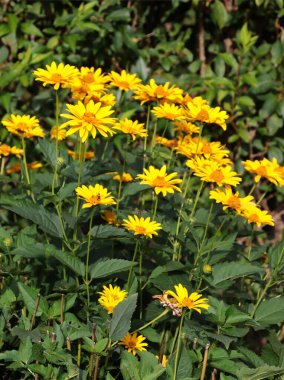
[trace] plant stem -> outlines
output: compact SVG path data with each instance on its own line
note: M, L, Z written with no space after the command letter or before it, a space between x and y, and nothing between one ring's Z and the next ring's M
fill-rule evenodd
M135 332L140 331L146 328L154 323L160 319L170 311L170 309L167 309L165 310L160 314L149 322L148 322L141 327L134 331Z
M79 162L79 169L78 176L77 187L80 187L81 183L82 172L84 159L85 155L85 142L84 144L80 138L80 143ZM79 207L79 197L76 198L76 202L75 215L76 221L74 229L73 239L76 240L77 238L78 221Z
M182 337L181 339L182 333L182 329L185 315L185 311L183 310L178 329L178 335L177 348L175 356L174 371L174 375L173 380L176 380L177 378L177 374L179 358L181 343Z
M155 220L157 210L158 202L158 198L157 194L154 193L154 201L153 216L153 220Z
M143 150L143 170L144 170L146 163L146 157L147 141L149 127L150 113L150 105L148 105L147 113L146 126L145 128L147 132L147 137L146 135L144 139Z
M22 147L23 151L23 161L24 165L25 173L27 184L29 188L27 191L28 195L30 195L34 203L36 203L34 195L31 188L31 183L28 169L26 157L26 147L25 140L23 136L21 136Z
M5 162L6 161L5 157L2 157L1 163L1 167L0 174L3 175L4 174Z
M154 125L154 129L152 137L151 146L151 156L152 156L154 145L155 147L155 143L157 128L157 120L156 118Z
M56 107L55 112L56 126L55 124L56 129L56 133L55 150L55 166L53 178L52 183L52 192L53 196L55 194L54 189L55 191L55 186L57 186L58 182L58 177L57 173L58 169L58 132L59 108L59 100L58 91L55 92L56 96Z
M251 317L253 318L258 307L262 300L265 296L267 291L271 286L273 281L271 277L265 287L262 292L259 296L255 305L251 313Z
M197 193L195 199L193 207L190 215L190 220L194 215L195 211L200 195L203 188L204 182L202 181Z
M118 194L117 198L116 211L117 213L119 210L119 206L121 193L122 185L122 176L121 174L118 188Z
M90 302L89 283L89 279L88 275L89 269L89 261L90 251L91 233L92 225L94 213L94 209L91 214L89 226L88 239L87 248L86 267L85 276L85 280L87 295L87 305L89 309Z
M134 263L137 255L139 245L139 241L137 238L136 242L133 256L131 266L128 277L126 290L129 291L131 277L132 275Z
M205 378L207 364L208 358L208 354L210 345L211 344L207 343L205 349L205 351L203 359L202 371L201 375L200 380L204 380Z
M143 307L142 290L142 263L143 255L142 257L142 252L140 249L139 260L139 288L140 306L140 311L139 315L141 321L142 318L143 312Z

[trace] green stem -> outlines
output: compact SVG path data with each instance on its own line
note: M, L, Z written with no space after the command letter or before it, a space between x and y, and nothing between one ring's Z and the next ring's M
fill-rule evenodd
M116 212L120 211L119 210L119 206L121 194L122 186L122 176L121 174L120 178L118 190L118 194L116 208Z
M109 142L109 140L107 140L105 144L103 152L101 158L102 162L104 160L105 154L107 150Z
M204 182L202 181L197 193L195 199L193 207L190 215L190 218L191 220L194 215L195 211L200 195L203 188Z
M139 261L139 288L140 306L140 311L139 315L141 321L142 318L143 312L143 307L142 290L142 261L143 257L142 254L142 250L140 250Z
M207 235L209 224L209 223L211 216L213 207L213 203L212 201L210 208L206 223L206 224L203 236L202 241L198 250L198 253L195 263L196 264L200 255L202 249Z
M139 241L137 238L136 242L133 256L131 265L128 277L126 290L129 291L130 284L130 280L132 275L134 263L137 255L139 243Z
M144 329L153 324L160 319L170 311L170 309L165 309L163 312L149 322L148 322L142 326L140 327L136 330L134 332L140 331Z
M89 283L89 279L88 275L89 271L89 261L90 251L91 233L92 225L94 213L94 211L93 209L90 219L88 236L87 251L86 263L85 268L86 266L85 275L85 280L87 295L87 305L89 309L90 302Z
M249 244L248 253L247 257L250 262L251 260L251 254L253 242L254 228L254 226L252 226L252 228L250 238Z
M85 143L82 142L82 140L80 140L79 162L79 171L78 176L77 187L80 187L81 183L82 172L84 159L85 155ZM76 202L75 215L76 221L74 229L73 239L76 240L77 238L78 221L79 207L79 197L76 198Z
M254 191L257 185L258 184L254 183L248 195L251 195Z
M144 139L143 150L143 170L144 170L146 163L146 157L147 141L149 127L150 113L150 105L148 105L147 115L146 126L145 128L147 132L147 137L146 135Z
M262 201L266 195L268 191L265 191L257 202L256 205L259 205Z
M56 133L55 150L55 165L53 178L52 183L52 192L53 196L55 194L54 189L55 191L55 186L57 186L58 182L58 173L57 175L58 169L58 136L59 112L59 100L58 91L55 92L56 96L56 107L55 112L56 126L55 124L56 129Z
M177 378L177 374L179 358L181 343L182 329L185 315L185 311L183 311L182 314L180 321L179 327L178 330L178 337L177 348L175 356L174 371L174 375L173 380L176 380Z
M265 287L262 292L259 296L255 305L251 313L251 317L253 318L258 307L262 300L265 296L267 291L271 286L273 281L271 277Z
M31 188L31 184L28 167L27 165L26 154L26 146L25 141L23 136L21 136L22 147L23 151L23 161L24 165L25 173L27 184L29 188L27 192L31 197L34 203L36 203L34 195Z
M5 157L2 157L1 163L1 167L0 174L3 175L4 174L5 162L6 161Z
M154 201L153 216L153 220L155 220L157 210L158 202L158 197L154 192Z
M154 146L155 146L156 135L157 129L157 119L156 119L154 124L154 128L151 144L151 157L152 155Z

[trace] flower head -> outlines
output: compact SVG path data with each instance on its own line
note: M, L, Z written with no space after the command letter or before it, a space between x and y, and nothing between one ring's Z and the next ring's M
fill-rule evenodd
M136 235L141 235L152 238L154 234L155 235L158 235L157 231L161 229L162 229L162 227L160 223L153 221L150 220L150 217L145 218L134 215L135 216L128 216L128 219L124 219L122 224L127 230L131 231Z
M133 140L136 140L137 137L147 137L148 135L143 123L138 123L138 121L133 121L129 119L123 119L114 125L114 129L116 129L126 134L127 134L131 135Z
M236 210L238 214L240 214L244 208L249 207L254 198L253 196L249 195L245 197L240 197L238 192L234 193L230 187L228 187L223 190L219 189L218 189L210 191L210 199L215 199L217 203L222 203L224 207L222 208L225 210L229 208L232 209Z
M85 106L80 100L77 105L67 104L67 107L70 113L60 115L70 120L63 124L62 123L62 127L70 126L70 128L66 134L68 136L77 132L79 132L79 136L84 143L87 139L90 132L93 138L95 138L98 131L102 136L106 137L115 133L109 126L115 124L115 119L108 117L115 111L111 110L111 106L102 106L100 102L95 104L92 100Z
M82 207L87 208L98 205L111 205L116 203L113 196L111 196L111 193L105 188L101 185L97 184L94 186L90 185L88 187L84 185L81 187L77 187L75 190L78 197L86 202Z
M168 139L164 137L160 136L156 136L155 141L156 144L162 145L168 148L174 148L177 144L177 140L175 139Z
M11 164L9 168L6 169L6 173L8 174L17 173L21 172L21 163L14 163L16 164ZM32 162L27 164L29 170L35 170L39 169L44 166L39 162L36 161Z
M58 67L55 62L52 62L51 65L46 65L46 70L40 68L34 71L34 74L36 78L36 81L39 81L43 82L43 86L49 85L53 85L55 90L58 90L61 86L64 88L68 87L71 83L78 75L79 72L77 68L68 64L66 65L59 63Z
M88 95L95 92L101 95L105 90L105 86L108 81L109 83L109 77L103 73L101 68L99 68L95 71L93 67L90 68L86 67L81 67L77 77L73 80L71 85L72 95L73 99L82 100Z
M250 172L256 174L255 178L255 182L258 183L262 177L265 178L272 183L276 185L281 185L283 179L281 175L281 171L279 169L279 165L276 158L273 158L271 162L268 159L264 158L263 160L259 161L258 160L252 161L248 160L243 162L245 169Z
M134 180L131 174L129 173L123 172L121 175L117 172L113 173L115 174L113 178L113 180L121 182L132 182Z
M180 188L175 186L183 181L181 179L175 178L178 174L176 172L169 174L166 173L166 164L161 169L157 169L151 165L148 170L144 168L144 174L137 175L137 178L142 179L141 184L145 184L150 186L154 188L155 194L159 194L161 191L164 197L169 193L174 193L175 190L181 192Z
M106 221L107 223L111 225L115 225L120 224L117 221L117 216L115 212L111 210L104 210L101 214L102 219Z
M256 204L250 204L250 205L242 210L241 216L245 218L248 222L249 223L256 223L259 228L262 224L273 226L275 225L274 221L272 217L266 210L262 210L258 208Z
M15 146L12 147L7 145L8 144L0 144L0 157L2 156L7 157L11 155L14 155L18 157L19 159L23 154L23 149L19 148L18 148Z
M61 141L65 139L66 137L66 133L67 133L66 129L61 127L62 126L54 126L51 130L50 134L51 138L56 139L59 141Z
M78 152L75 152L71 150L67 150L67 153L74 159L79 159L80 155ZM90 159L95 157L95 153L92 151L88 151L90 152L85 152L84 155L84 159Z
M149 343L143 342L146 338L142 335L138 335L137 337L137 332L136 332L132 334L128 333L127 334L119 343L121 345L125 346L126 349L127 347L128 352L131 352L134 356L136 355L136 351L146 351L146 346L147 348L148 344Z
M40 137L44 137L45 134L39 125L39 121L36 117L32 117L29 115L23 115L21 116L12 114L9 119L2 120L3 125L5 126L10 133L20 136L22 136L25 138Z
M171 296L176 300L177 304L178 307L182 308L186 308L195 310L199 313L201 313L201 309L206 309L206 311L209 307L208 300L207 298L201 298L202 296L203 295L196 292L194 292L189 295L187 290L182 284L174 285L176 293L168 289L165 293Z
M164 118L170 120L181 120L185 118L183 114L183 108L179 107L174 104L165 103L160 105L153 108L153 114L158 118Z
M98 300L99 303L107 310L108 314L111 314L116 306L127 297L127 291L123 290L118 286L114 286L114 288L110 283L109 287L105 286L103 286L103 291L97 293L100 294L100 298Z
M127 91L131 90L135 90L141 82L141 79L138 78L136 74L133 74L127 73L124 69L120 74L116 72L112 71L109 75L110 81L111 79L110 85L118 87L121 90Z
M173 124L177 127L173 130L179 132L183 132L186 134L200 133L200 127L190 122L183 120L180 121L180 120L173 123Z
M163 85L157 85L154 79L150 79L150 83L147 85L140 85L135 91L135 97L133 98L140 100L141 104L148 102L156 102L163 103L165 102L170 103L174 103L182 100L182 89L177 88L174 84L172 87L168 81Z

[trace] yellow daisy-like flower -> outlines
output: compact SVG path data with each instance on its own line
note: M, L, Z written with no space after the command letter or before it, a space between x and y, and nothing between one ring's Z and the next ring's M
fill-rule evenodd
M186 308L190 309L195 310L199 313L201 313L201 309L203 309L207 310L210 306L208 303L208 299L206 298L201 298L202 296L203 295L196 292L194 292L189 295L187 289L181 284L179 284L174 286L176 293L168 289L165 293L171 296L176 300L177 304L178 307L182 308Z
M252 173L256 174L256 175L254 179L256 183L258 183L262 177L265 178L272 183L276 185L280 184L282 180L281 171L279 171L279 165L276 158L273 158L272 161L267 160L269 159L264 158L263 160L259 161L258 160L252 161L249 160L241 162L243 163L246 170Z
M222 111L220 107L211 108L208 104L204 104L203 99L199 97L191 99L193 101L188 102L185 109L185 115L192 121L198 121L208 123L216 124L220 126L224 130L228 129L227 128L225 120L229 117L226 111Z
M249 195L245 197L240 197L238 192L233 193L232 188L228 187L223 190L219 189L218 189L210 191L210 199L214 199L217 203L222 203L224 207L223 206L223 210L225 210L229 208L232 209L236 210L238 214L240 214L244 208L249 207L254 198L253 196Z
M274 221L271 215L265 210L260 210L255 204L251 204L242 210L241 216L245 218L248 222L249 223L256 223L259 228L262 224L273 226L275 225Z
M14 163L16 164L11 164L9 168L6 169L6 173L8 174L17 173L21 172L21 163ZM39 169L44 166L40 163L36 161L32 162L27 164L27 165L30 170L35 170Z
M75 189L77 196L78 197L86 202L82 207L83 208L88 208L93 206L102 205L109 205L116 204L114 198L108 190L101 185L97 184L95 186L89 185L88 187L84 185L82 187L78 187Z
M59 141L61 141L65 139L66 137L66 133L67 133L66 129L61 127L61 126L58 127L54 126L51 130L50 134L51 138L56 139Z
M182 96L183 90L174 86L176 85L170 86L170 82L167 82L163 85L157 85L154 79L150 79L149 85L141 85L135 90L135 94L134 99L140 100L141 104L148 102L158 102L163 104L164 102L171 103L175 103L182 100Z
M158 118L164 118L170 120L181 120L185 118L183 114L183 108L179 107L174 104L165 103L160 105L153 108L152 113Z
M117 216L115 212L111 210L104 210L101 214L101 218L107 222L107 223L111 225L115 225L118 224L116 220L117 220Z
M43 86L49 85L53 85L55 90L58 90L61 86L64 88L69 87L73 80L77 77L79 72L77 68L69 65L70 64L65 65L61 63L57 66L56 62L52 62L51 65L46 65L46 70L39 68L32 73L36 76L36 81L40 81L43 82Z
M108 314L112 314L115 307L122 301L127 297L127 291L123 290L118 286L114 286L114 288L110 283L109 287L105 286L103 286L103 291L97 293L101 295L98 301L104 308L106 310L107 310Z
M7 157L11 155L14 155L18 157L20 159L23 154L23 149L19 148L18 148L15 146L11 147L6 144L0 144L0 157L2 156Z
M157 169L153 166L150 166L149 169L144 169L144 174L137 175L137 179L138 178L143 180L139 184L145 184L153 187L156 194L162 193L164 197L169 193L174 193L175 190L181 192L181 190L179 187L175 186L183 181L181 179L175 178L178 174L176 172L169 174L166 173L166 164L161 169Z
M127 334L119 343L121 345L125 346L126 349L127 347L128 352L130 352L135 356L137 351L146 351L146 348L148 345L149 344L143 341L146 339L143 335L138 335L137 337L137 332L136 332L132 334L128 333Z
M154 234L155 235L158 235L157 231L161 229L162 229L162 227L160 223L153 221L150 220L150 217L145 218L134 215L135 216L128 216L128 219L124 219L122 224L127 230L131 231L136 235L143 235L152 238Z
M86 67L81 67L77 77L73 81L71 85L72 97L77 100L83 100L88 94L96 92L100 94L105 91L105 86L108 81L109 83L109 77L103 73L101 68L98 68L95 72L93 67L90 68Z
M133 74L127 73L124 69L120 74L116 72L112 71L109 75L110 81L110 85L115 86L124 91L135 90L141 82L141 79L138 78L136 74Z
M194 133L199 133L200 131L200 127L190 122L183 120L181 121L177 121L173 123L176 127L174 130L174 131L183 132L190 135Z
M238 173L234 172L230 166L222 166L217 162L202 158L196 157L196 160L188 160L185 164L193 170L195 175L201 178L203 181L215 183L219 186L227 185L236 186L241 182L241 177L238 176Z
M173 139L168 139L164 137L160 136L156 136L155 141L156 144L162 145L168 148L174 148L177 144L178 143L177 140Z
M84 104L90 103L89 102L89 101L93 100L95 104L96 103L100 102L102 105L103 106L114 106L116 102L116 98L113 94L109 93L106 93L106 94L94 91L90 91L87 95L84 100Z
M74 159L79 159L80 155L80 154L71 150L67 150L67 153ZM90 152L85 152L84 155L84 159L90 159L95 157L95 153L92 151L88 151Z
M133 140L136 140L137 137L147 137L148 135L143 123L138 123L138 121L133 121L129 119L124 119L119 121L119 123L115 124L113 128L118 130L126 134L127 134L131 135Z
M115 176L114 175L113 180L121 182L132 182L134 180L131 174L129 173L127 173L123 172L121 176L118 172L114 172Z
M39 137L43 137L46 135L45 134L39 125L39 121L36 117L32 117L29 115L23 115L21 116L12 114L9 119L2 120L3 125L5 126L10 133L20 136L22 136L25 138Z
M115 132L107 125L113 125L116 119L108 117L114 112L109 105L104 107L99 103L95 104L92 100L85 106L80 100L77 105L67 104L67 107L70 113L71 114L62 114L61 116L66 118L71 119L62 125L63 128L70 126L70 128L66 134L68 136L77 132L79 132L79 135L83 143L87 140L89 133L95 138L98 132L105 137L112 136Z

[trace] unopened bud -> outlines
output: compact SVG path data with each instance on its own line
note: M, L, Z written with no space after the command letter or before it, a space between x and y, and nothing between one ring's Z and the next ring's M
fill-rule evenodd
M211 273L212 271L212 266L208 264L207 264L203 266L203 272L207 274Z
M6 237L6 239L5 237L3 241L4 245L4 246L9 247L12 243L12 239L10 237Z

